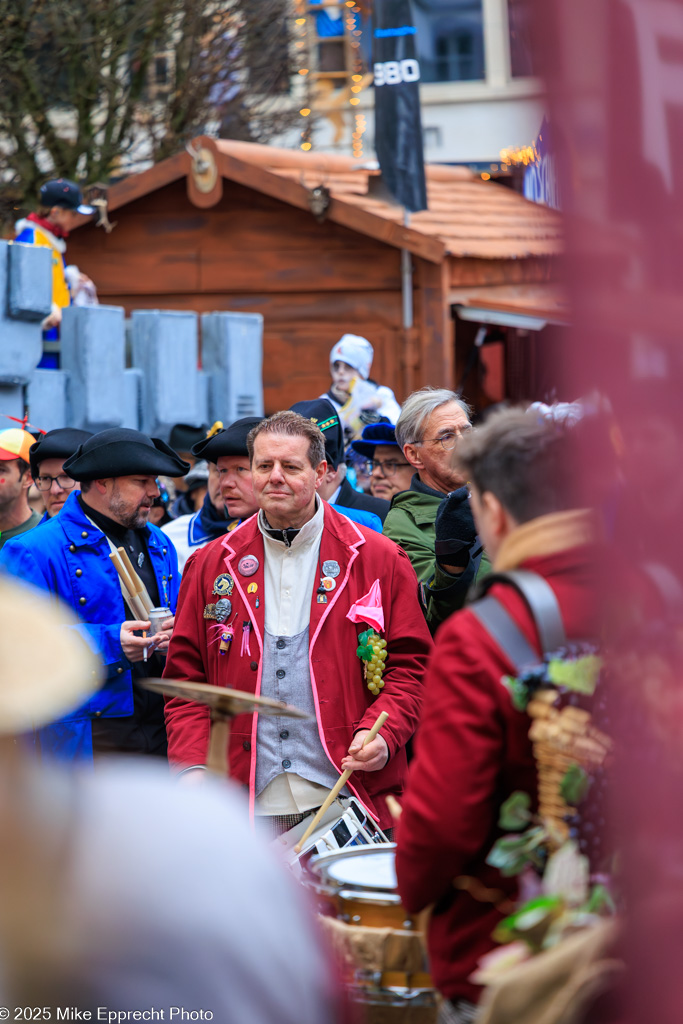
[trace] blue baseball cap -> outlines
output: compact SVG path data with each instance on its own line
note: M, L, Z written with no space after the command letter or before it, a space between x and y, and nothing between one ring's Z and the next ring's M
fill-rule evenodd
M351 442L351 449L367 458L372 459L377 446L394 446L399 447L396 437L394 424L389 423L373 423L365 426L360 439Z
M91 215L95 213L95 207L83 204L81 190L77 184L66 178L50 179L42 186L39 193L41 206L48 207L62 207L76 212L83 215Z

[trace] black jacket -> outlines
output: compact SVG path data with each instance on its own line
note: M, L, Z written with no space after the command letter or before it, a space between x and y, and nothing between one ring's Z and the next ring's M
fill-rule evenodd
M337 506L360 509L377 515L383 523L390 508L390 502L383 499L376 498L361 492L356 491L351 485L348 480L345 479L341 486L339 495L336 501Z

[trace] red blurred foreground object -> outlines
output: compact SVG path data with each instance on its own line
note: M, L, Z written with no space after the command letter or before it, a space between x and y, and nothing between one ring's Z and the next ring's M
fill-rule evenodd
M535 11L536 48L547 76L551 125L559 142L556 155L567 228L566 270L575 312L565 366L577 395L599 389L610 400L616 419L614 437L620 457L618 487L594 492L603 508L609 536L634 579L632 590L621 595L619 612L631 624L615 665L615 688L622 702L614 720L623 756L617 770L615 800L618 837L624 851L624 887L627 909L624 943L628 962L626 997L617 1013L624 1020L678 1024L683 1004L683 926L683 785L680 736L683 725L683 646L679 635L683 588L683 344L683 291L680 284L683 254L683 2L675 0L537 0ZM596 482L607 477L598 452L584 463L585 479Z

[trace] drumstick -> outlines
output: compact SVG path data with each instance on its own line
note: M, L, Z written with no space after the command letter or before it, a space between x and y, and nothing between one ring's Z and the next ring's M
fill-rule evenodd
M314 830L327 810L337 797L339 793L352 774L353 769L346 769L340 777L312 819L304 834L294 848L294 853L299 853L304 843ZM389 716L387 712L381 712L374 724L363 741L363 747L375 738Z
M122 562L117 552L111 552L109 556L113 563L128 595L128 602L133 613L140 620L145 621L147 618L147 612L139 598Z
M134 587L136 593L146 613L150 611L154 606L142 581L135 570L127 552L124 547L119 547L118 552Z
M135 588L128 574L124 564L118 552L111 552L109 556L115 567L122 583L128 595L132 610L137 614L139 610L140 606Z

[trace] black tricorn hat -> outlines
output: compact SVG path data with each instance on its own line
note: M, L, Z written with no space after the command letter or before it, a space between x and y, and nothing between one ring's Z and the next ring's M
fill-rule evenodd
M64 463L64 471L75 480L84 481L139 474L146 476L167 475L173 477L185 475L190 468L189 464L180 459L166 443L157 438L152 438L139 431L126 428L112 428L95 434L78 447L77 451Z
M52 458L61 458L66 459L74 454L80 445L93 436L92 432L73 428L60 428L49 431L42 436L29 448L31 474L35 479L38 475L40 463L44 460Z
M215 463L221 456L237 456L248 457L247 437L252 428L256 426L262 421L262 417L245 417L234 422L230 426L199 442L192 447L192 454L202 459Z
M327 461L335 471L344 457L344 441L343 430L336 410L326 398L296 402L291 408L291 411L298 413L302 416L313 421L322 432L325 442L325 452Z
M207 430L206 426L195 426L179 423L174 425L171 429L168 442L172 449L177 452L187 452L191 451L193 445L205 439Z

